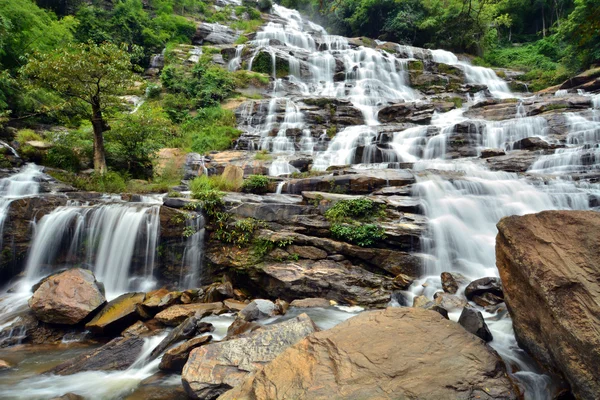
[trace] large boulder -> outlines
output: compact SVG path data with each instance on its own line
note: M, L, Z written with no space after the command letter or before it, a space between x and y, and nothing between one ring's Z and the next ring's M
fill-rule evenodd
M194 349L204 345L212 340L212 335L206 335L204 336L196 337L170 349L162 356L161 361L159 365L159 369L165 371L181 372L189 357L190 352Z
M224 392L241 383L247 374L272 360L288 347L296 343L306 336L316 331L316 327L310 318L306 314L302 314L297 317L281 323L266 326L244 336L223 342L205 345L192 351L182 373L182 381L187 392L192 398L205 399L213 399Z
M600 375L597 370L600 365L600 275L600 213L591 211L547 211L536 214L503 218L498 224L499 232L496 241L497 264L503 284L505 302L513 320L515 334L520 345L542 364L563 375L567 379L576 398L585 399L597 399L600 392Z
M119 336L103 346L68 360L52 369L50 372L59 375L69 375L85 371L93 371L124 370L130 367L137 359L142 351L145 342L143 338L138 336L133 336L125 338Z
M133 292L124 294L111 301L103 307L101 311L89 322L85 325L87 329L98 334L104 334L112 332L119 332L139 319L137 308L145 299L145 293L141 292Z
M413 398L426 399L517 399L518 395L514 386L507 376L504 365L497 354L476 337L468 333L456 323L447 320L435 312L413 308L387 308L389 309L362 313L328 330L312 334L288 349L261 370L246 378L241 385L223 395L219 399L365 399L369 398L386 399Z
M199 303L176 305L170 307L162 311L155 316L158 321L169 326L177 326L193 315L204 316L223 310L224 306L222 302L216 302L214 303Z
M102 306L106 300L94 276L91 271L79 268L75 268L52 276L45 280L35 291L29 302L29 306L39 320L49 323L73 325L82 321Z

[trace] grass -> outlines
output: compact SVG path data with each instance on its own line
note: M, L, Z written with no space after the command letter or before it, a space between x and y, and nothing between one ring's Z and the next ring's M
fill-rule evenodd
M191 181L190 186L192 193L197 193L209 191L213 190L220 191L235 192L239 191L241 187L235 182L230 181L226 180L222 175L209 176L203 175L198 177Z

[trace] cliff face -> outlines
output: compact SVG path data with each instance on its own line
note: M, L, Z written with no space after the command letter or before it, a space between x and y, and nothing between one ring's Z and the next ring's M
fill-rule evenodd
M597 372L600 361L600 243L600 213L592 211L587 212L571 211L547 211L543 213L503 218L498 225L499 232L496 243L497 264L503 284L505 301L512 317L516 336L519 344L544 365L549 366L568 380L576 397L584 399L595 399L600 391L600 377Z

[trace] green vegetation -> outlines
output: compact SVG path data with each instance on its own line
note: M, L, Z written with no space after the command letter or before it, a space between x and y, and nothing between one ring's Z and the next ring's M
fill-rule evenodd
M120 102L117 95L123 93L125 89L131 86L133 82L131 67L130 56L125 49L109 43L98 45L90 42L78 44L68 44L60 51L36 53L24 68L25 75L30 77L37 86L55 93L64 98L66 105L71 111L92 122L94 137L94 168L98 174L104 174L107 170L104 145L103 132L110 129L106 120L106 116L111 114Z
M170 191L170 186L177 185L179 178L165 178L154 170L159 163L158 150L168 147L205 153L229 148L239 135L233 113L220 107L224 100L238 96L235 88L269 85L269 76L249 71L230 72L212 62L212 56L220 52L220 48L205 45L199 64L186 63L198 21L224 21L249 34L263 24L259 5L229 6L219 9L212 3L199 0L59 0L0 0L0 125L7 124L23 128L33 127L38 133L32 136L29 130L15 138L25 159L63 170L63 178L74 186L88 190L116 190L125 184L125 190L142 193L151 190ZM164 50L165 67L158 81L154 78L144 79L138 74L148 68L151 56ZM133 110L124 104L134 100L120 95L145 95L145 102ZM77 175L94 164L98 174L111 172L111 178L100 179L93 175ZM37 149L24 143L33 140L50 143L49 149ZM240 190L222 183L212 182L218 190ZM42 132L37 127L41 124L62 127ZM272 6L262 1L261 10ZM243 36L239 43L249 40ZM5 157L2 164L9 165Z
M299 9L326 26L334 33L352 37L364 36L427 48L442 48L456 52L465 52L478 56L477 64L498 67L516 68L525 72L524 79L532 82L531 89L539 89L557 83L576 73L600 61L600 2L595 0L402 0L282 0L281 5Z
M190 182L190 190L194 193L199 193L208 191L212 190L219 191L227 191L232 192L239 191L240 187L235 184L234 182L224 179L222 175L218 175L210 176L203 175L196 178Z
M385 234L383 229L375 224L369 223L375 219L383 217L385 213L382 207L371 200L366 198L358 198L360 199L344 200L338 201L329 209L325 212L325 216L331 223L330 231L334 237L364 247L373 245L385 238Z
M284 248L292 244L293 244L293 239L288 239L274 240L262 238L258 238L252 242L252 252L257 262L261 261L264 257L276 248ZM297 254L295 258L294 255L290 256L297 259Z
M261 175L249 175L244 181L242 185L242 189L247 192L258 194L262 194L268 192L268 185L270 181L268 177Z

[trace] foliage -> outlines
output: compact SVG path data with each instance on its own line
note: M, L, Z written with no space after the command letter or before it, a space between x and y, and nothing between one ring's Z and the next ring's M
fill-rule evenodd
M363 221L370 221L376 218L383 216L384 212L381 206L366 198L358 198L360 199L344 200L339 201L326 211L325 216L332 223L330 229L333 236L339 239L362 246L370 246L385 238L384 230L376 225L360 223Z
M58 20L54 14L38 7L33 0L0 0L0 65L10 69L15 69L26 63L26 54L37 52L48 52L62 44L71 42L73 38L73 32L78 22L71 16Z
M104 174L93 174L84 176L66 172L52 171L47 172L56 179L67 183L78 189L86 191L92 191L106 193L120 193L125 191L127 187L125 178L116 172L110 171Z
M114 112L116 107L122 102L117 96L133 85L133 77L130 56L125 49L109 43L98 45L91 43L78 43L67 45L59 51L36 53L22 71L39 86L57 93L64 97L72 109L89 119L93 117L92 106L98 104L101 112L106 113Z
M224 243L229 243L239 247L247 246L252 240L255 229L261 225L260 222L252 218L245 218L247 219L238 220L233 223L228 225L226 229L216 229L214 233L214 238Z
M385 234L383 229L373 224L363 224L359 225L334 223L331 227L331 232L336 238L364 247L371 246L381 240L385 239Z
M106 135L108 155L108 163L116 168L124 170L134 177L151 177L152 163L158 150L171 141L177 134L175 127L160 108L142 107L136 113L124 115Z
M286 239L274 240L263 238L257 238L252 245L252 252L257 262L261 260L268 254L276 248L284 248L292 244L293 244L293 239Z
M32 130L30 129L22 129L17 132L15 139L18 143L23 144L29 141L41 141L43 140L41 136Z
M251 175L244 180L242 185L242 189L247 192L258 194L262 194L268 192L268 185L270 181L268 177L261 175Z
M600 61L600 3L596 0L574 0L575 8L564 23L558 28L558 34L568 45L566 53L571 57L566 59L567 64L574 68L585 68L596 62Z
M325 216L329 221L336 222L342 222L350 220L370 220L374 218L382 216L383 212L380 206L367 198L358 198L360 199L345 200L341 200L337 202L329 209L325 212Z
M212 190L219 191L238 191L239 189L235 183L228 180L224 179L222 175L210 176L204 175L194 178L190 183L190 188L193 193L198 193Z

